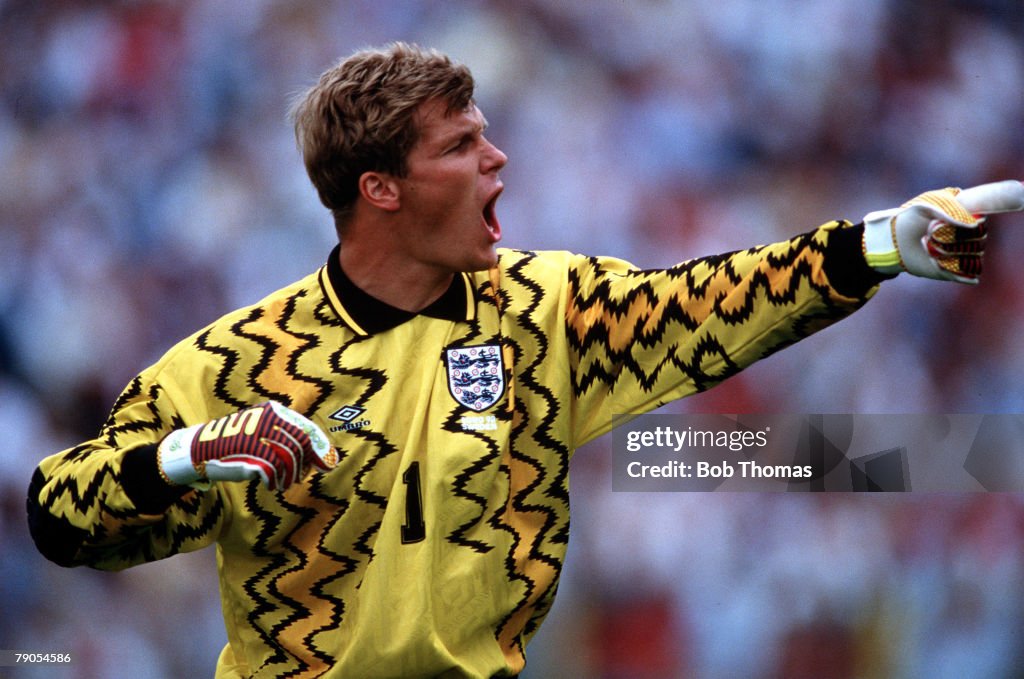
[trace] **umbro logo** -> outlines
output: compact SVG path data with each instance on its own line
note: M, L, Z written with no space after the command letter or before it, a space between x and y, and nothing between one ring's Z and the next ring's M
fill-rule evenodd
M370 424L369 419L364 419L356 420L366 411L363 407L351 405L346 405L329 415L329 419L334 420L341 423L341 424L330 427L330 432L347 431L361 428Z
M329 418L338 421L346 423L350 422L360 415L365 412L365 408L358 406L346 405L329 415Z

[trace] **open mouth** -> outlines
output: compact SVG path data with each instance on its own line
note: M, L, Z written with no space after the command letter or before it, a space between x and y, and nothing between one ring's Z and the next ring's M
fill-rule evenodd
M482 216L485 224L492 237L493 242L498 242L501 237L501 227L496 215L495 207L498 199L501 193L500 187L486 203L482 211Z

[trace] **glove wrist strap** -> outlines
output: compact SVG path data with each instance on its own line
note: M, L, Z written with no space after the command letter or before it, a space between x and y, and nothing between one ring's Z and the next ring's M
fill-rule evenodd
M175 485L194 485L201 480L200 474L193 463L191 450L194 437L202 426L201 424L174 431L164 438L159 445L157 453L158 467L166 480Z
M907 270L900 255L895 228L895 218L902 211L902 207L897 209L872 212L864 217L864 235L863 246L865 261L875 270L885 274L894 274Z

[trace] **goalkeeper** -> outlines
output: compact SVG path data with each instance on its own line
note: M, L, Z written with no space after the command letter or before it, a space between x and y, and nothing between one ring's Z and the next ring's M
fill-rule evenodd
M987 214L1024 209L1024 186L1013 180L964 190L940 189L855 222L833 221L783 242L687 261L663 270L641 270L614 258L496 249L502 233L496 209L506 155L489 142L469 71L442 54L399 43L358 52L324 73L293 110L297 138L311 182L333 217L340 242L317 272L186 337L128 384L96 438L41 460L27 497L31 531L41 553L58 564L116 570L215 544L228 642L217 663L216 677L511 677L524 669L525 649L553 603L569 535L568 463L576 447L610 430L613 413L640 413L713 386L754 362L852 313L869 299L884 280L901 273L972 284L981 275Z

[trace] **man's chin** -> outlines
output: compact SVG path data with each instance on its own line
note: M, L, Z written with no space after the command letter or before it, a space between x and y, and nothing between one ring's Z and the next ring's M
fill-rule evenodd
M468 263L462 270L467 273L490 270L497 265L498 257L496 250L492 248L489 252L480 256L473 261Z

